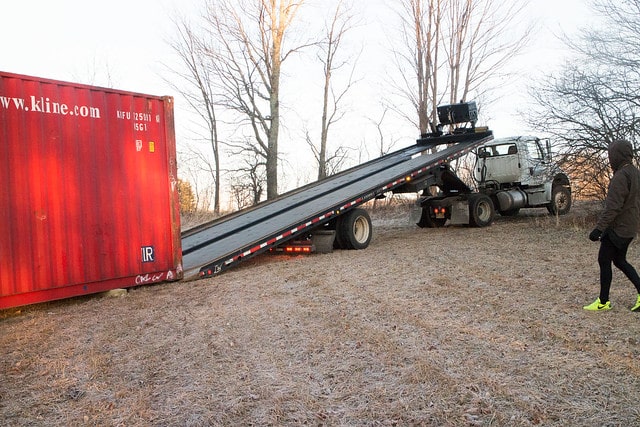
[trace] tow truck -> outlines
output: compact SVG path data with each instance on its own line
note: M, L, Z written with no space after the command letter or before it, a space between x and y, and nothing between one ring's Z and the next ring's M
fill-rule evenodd
M293 240L310 239L327 232L334 234L335 246L342 249L365 249L371 241L373 228L369 214L360 206L373 199L385 197L388 193L404 193L420 191L439 183L446 192L442 197L425 199L421 224L443 224L451 216L452 208L465 211L460 214L467 217L471 225L488 226L493 218L493 203L490 196L483 193L473 193L448 167L452 161L473 151L493 140L493 133L487 127L476 127L477 110L474 102L438 107L440 124L433 133L421 135L415 144L359 165L327 178L284 194L277 198L217 219L183 232L182 247L184 278L188 280L214 276L249 258L285 245Z

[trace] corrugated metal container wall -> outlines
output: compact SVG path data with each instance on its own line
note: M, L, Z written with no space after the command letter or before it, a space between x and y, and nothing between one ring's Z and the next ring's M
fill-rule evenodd
M0 72L0 222L0 308L4 308L147 283L178 279L182 276L178 195L172 98L151 96Z

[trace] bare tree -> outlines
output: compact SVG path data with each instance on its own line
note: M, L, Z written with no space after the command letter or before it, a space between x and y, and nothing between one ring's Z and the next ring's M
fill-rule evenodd
M591 5L594 11L603 18L604 24L601 29L593 28L585 29L581 38L584 43L579 42L573 43L569 40L569 44L578 52L591 58L597 59L598 63L607 63L640 73L640 14L640 0L595 0Z
M204 122L206 130L205 140L209 142L213 158L213 164L210 163L207 157L200 154L195 154L204 161L203 165L211 175L214 185L213 207L216 215L220 215L220 194L221 180L220 157L220 144L218 128L218 121L216 115L216 98L213 92L214 80L202 42L194 32L191 26L184 20L176 20L177 40L171 43L171 47L178 56L186 70L184 71L172 70L174 74L180 77L180 84L169 79L165 79L177 92L181 94L192 109ZM186 90L181 83L187 83Z
M260 155L256 152L245 151L243 154L242 163L235 171L235 173L232 177L231 190L231 195L237 209L241 209L259 203L262 197L265 188L266 178L263 166L260 162Z
M383 105L381 115L376 119L369 118L369 120L375 127L377 134L377 152L373 155L376 157L381 157L390 153L398 141L398 139L393 138L389 138L385 131L384 123L390 111L389 107ZM373 208L376 209L378 202L378 197L373 202ZM391 204L393 199L393 196L387 199L387 203Z
M439 39L441 35L440 26L442 14L442 0L402 0L400 14L403 28L402 33L402 38L406 51L393 50L397 67L400 71L401 83L394 83L395 88L405 97L409 100L417 114L417 118L412 114L401 113L406 119L417 127L421 134L427 134L431 129L430 123L435 123L437 115L436 108L438 103L437 96L440 43ZM411 73L405 73L408 64Z
M115 88L118 83L118 79L114 76L114 72L107 57L100 60L94 56L90 64L87 60L85 70L76 70L72 73L73 81L82 82L89 85L100 86L110 88Z
M391 152L393 148L398 141L398 139L388 138L384 131L384 122L391 109L387 106L383 106L382 113L378 119L368 119L375 127L378 135L377 144L378 151L376 154L377 157L381 157Z
M348 159L348 148L343 146L339 146L332 152L325 149L324 153L321 154L320 150L314 142L308 130L305 133L305 141L310 148L316 162L319 166L322 165L323 174L322 178L318 172L318 180L337 173L341 170ZM324 160L320 160L323 156Z
M478 97L489 92L502 82L496 78L505 64L524 48L530 37L532 27L521 24L518 19L523 13L528 0L517 0L507 3L494 0L402 0L402 8L399 13L402 19L402 37L405 51L394 50L396 64L402 75L400 82L395 82L394 86L412 105L417 113L417 118L404 114L419 130L421 134L429 133L437 119L437 106L444 100L453 103L467 100L470 95ZM409 66L411 73L402 73Z
M529 91L536 102L536 108L529 112L528 122L562 142L561 153L564 167L578 185L574 192L577 196L603 198L608 182L606 155L608 144L615 139L623 138L631 140L638 153L640 132L640 49L640 0L625 0L618 2L610 0L599 0L593 3L594 10L599 13L603 25L583 31L577 40L567 42L577 55L572 64L568 63L555 75L548 76Z
M278 191L278 139L281 119L280 112L280 86L282 65L288 57L303 46L287 48L286 36L304 0L211 0L208 5L206 17L208 33L210 37L207 50L210 59L209 66L216 77L218 94L221 105L238 113L242 123L248 124L256 143L246 148L251 152L257 152L264 160L266 170L267 190L267 199L276 198Z
M319 148L314 145L307 133L307 141L310 145L318 165L318 180L325 178L330 174L328 170L330 162L333 162L332 168L338 165L333 161L343 159L346 152L341 146L329 158L327 152L328 136L330 127L344 117L344 113L339 108L340 103L354 83L353 77L356 61L351 69L347 84L340 90L336 90L333 84L333 73L348 64L348 60L338 60L337 54L346 35L351 26L353 17L350 13L350 4L345 4L344 0L339 0L331 20L327 28L324 42L320 44L322 52L319 56L323 69L324 80L323 85L323 102Z
M192 145L188 145L177 152L179 160L181 176L185 177L191 185L194 193L196 209L202 211L209 211L215 202L213 187L211 187L211 177L215 175L215 169L211 160L208 155ZM219 211L214 213L218 215Z
M523 0L506 2L498 0L449 0L448 17L444 38L450 41L445 47L449 80L449 102L454 103L467 100L470 92L481 98L496 87L489 82L497 76L506 76L505 72L501 71L514 56L521 52L529 41L533 27L529 25L523 25L518 18L522 16L529 0Z

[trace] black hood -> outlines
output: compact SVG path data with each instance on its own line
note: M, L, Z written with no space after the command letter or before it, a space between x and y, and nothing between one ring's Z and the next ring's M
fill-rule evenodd
M631 164L634 157L633 148L630 142L625 140L615 140L609 144L608 151L609 161L613 171L616 171L626 164Z

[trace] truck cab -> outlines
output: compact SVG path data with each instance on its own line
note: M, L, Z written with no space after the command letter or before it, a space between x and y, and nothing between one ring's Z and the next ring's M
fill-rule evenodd
M562 215L570 211L571 203L571 192L569 178L552 159L550 139L543 139L533 136L517 136L493 140L479 147L476 152L477 157L474 175L479 192L487 194L493 199L497 212L503 215L514 215L523 207L547 207L550 213Z
M479 148L477 154L484 167L474 169L475 178L478 182L491 180L503 183L513 183L518 182L522 185L531 186L543 185L548 179L548 173L552 168L555 173L560 172L558 168L548 167L554 165L551 158L550 142L548 139L544 140L534 137L500 138Z

